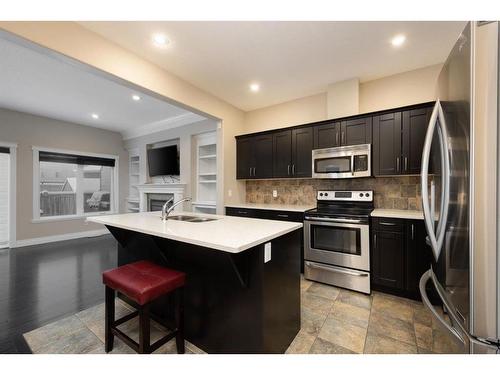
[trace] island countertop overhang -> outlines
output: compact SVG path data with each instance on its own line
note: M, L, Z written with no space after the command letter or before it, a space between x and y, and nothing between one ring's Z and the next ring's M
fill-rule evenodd
M217 220L196 223L173 220L161 221L160 212L144 212L113 215L94 216L87 218L87 221L164 238L218 250L234 254L239 253L303 227L303 223L269 220L217 215L211 215L188 212L177 212L171 216L184 215L213 218Z

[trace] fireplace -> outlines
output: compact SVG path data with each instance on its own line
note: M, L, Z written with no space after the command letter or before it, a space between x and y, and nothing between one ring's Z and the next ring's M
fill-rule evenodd
M164 204L169 200L173 198L174 198L174 194L170 193L164 193L160 194L156 193L148 193L147 196L147 210L150 211L161 211ZM174 203L172 202L167 206L169 207Z

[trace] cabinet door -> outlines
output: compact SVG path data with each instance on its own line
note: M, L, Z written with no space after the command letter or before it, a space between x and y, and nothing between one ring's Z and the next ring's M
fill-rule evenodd
M282 178L285 177L291 177L292 171L292 131L288 130L286 131L278 132L273 134L273 176Z
M319 149L332 147L336 147L340 146L340 129L342 123L338 122L331 123L317 126L314 127L314 149Z
M375 176L386 175L394 175L400 173L402 160L401 159L401 113L397 112L373 117L373 173Z
M423 220L408 220L407 223L406 270L406 289L411 296L418 298L420 295L418 287L420 278L430 267L433 259L430 247L427 244L425 240L426 236L426 230Z
M402 155L402 173L407 174L420 174L422 150L428 125L432 111L432 108L422 108L403 112L403 132Z
M273 138L272 134L266 134L253 137L253 148L252 150L254 157L255 162L253 168L253 178L269 178L273 177Z
M292 130L292 175L295 177L312 177L312 158L313 136L313 128L300 128Z
M253 140L251 136L247 138L243 138L237 139L237 153L237 179L247 179L252 178L252 169L254 165L253 159L252 144Z
M404 253L405 249L404 236L402 233L378 231L374 231L372 241L372 280L373 284L403 291L404 289Z
M372 142L372 117L366 117L362 118L344 121L341 122L341 145L344 146L348 145L365 144Z

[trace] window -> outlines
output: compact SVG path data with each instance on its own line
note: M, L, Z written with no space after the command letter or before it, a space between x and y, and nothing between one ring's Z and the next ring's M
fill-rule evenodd
M117 157L52 151L39 149L34 149L34 220L57 219L71 218L94 215L101 213L112 213L116 211L117 205L115 201L117 197Z

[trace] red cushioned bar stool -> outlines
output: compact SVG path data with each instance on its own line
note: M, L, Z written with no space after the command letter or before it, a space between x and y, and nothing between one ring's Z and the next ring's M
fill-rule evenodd
M105 351L109 352L113 349L114 335L119 338L138 353L151 353L176 336L177 353L183 354L185 350L184 343L184 298L183 293L185 281L185 273L157 265L149 261L138 261L107 271L103 273L103 282L105 286ZM150 340L150 307L153 300L171 293L175 293L175 312L176 328L171 332L151 345ZM138 310L115 321L115 294L117 290L138 304ZM139 314L139 343L133 340L117 327L133 318Z

